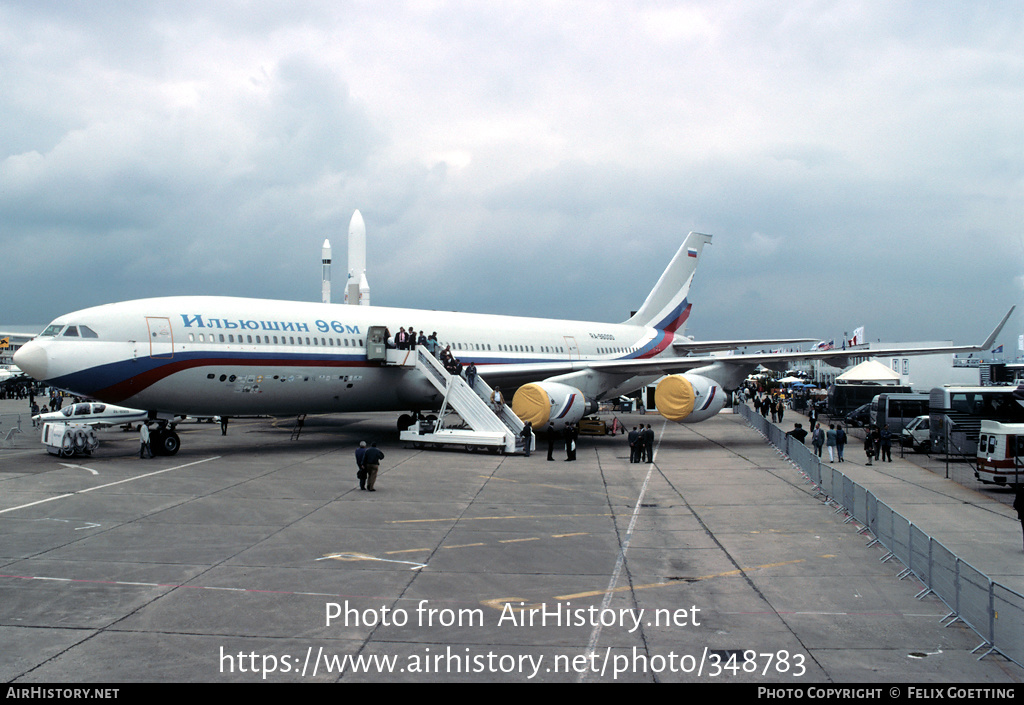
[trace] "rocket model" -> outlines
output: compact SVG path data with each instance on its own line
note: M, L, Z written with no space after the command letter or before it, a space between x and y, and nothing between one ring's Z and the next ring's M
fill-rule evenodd
M331 303L331 247L328 239L325 239L322 248L322 303Z
M349 225L348 240L348 278L345 297L345 303L353 305L370 305L370 298L369 287L366 276L366 236L365 225L360 212L356 210L353 214Z

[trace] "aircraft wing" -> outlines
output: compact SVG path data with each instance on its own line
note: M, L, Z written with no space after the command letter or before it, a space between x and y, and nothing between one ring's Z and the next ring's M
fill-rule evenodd
M584 370L592 370L614 375L631 376L657 376L680 373L715 364L755 368L759 365L773 367L800 360L822 360L839 367L846 367L849 357L866 357L911 356L935 354L957 354L979 352L991 349L997 337L1014 310L1014 305L1005 315L986 340L979 345L953 346L929 346L913 348L872 347L867 345L854 348L810 351L716 355L696 355L598 361L588 360L577 360L524 364L497 364L480 367L480 375L490 383L517 385ZM754 340L745 342L750 345L779 344L781 341Z
M672 347L677 351L691 354L733 350L743 347L757 346L762 347L775 347L787 345L814 342L818 342L821 338L794 338L790 339L761 339L739 340L705 341L697 341L689 339L684 339L673 342Z

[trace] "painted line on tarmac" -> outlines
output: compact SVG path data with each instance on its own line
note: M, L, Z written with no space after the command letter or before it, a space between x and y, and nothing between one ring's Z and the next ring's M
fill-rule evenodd
M617 516L613 513L588 513L584 514L562 514L540 515L516 515L473 517L452 517L429 519L420 519L398 520L386 521L385 524L402 524L421 523L444 522L462 522L494 520L533 519L566 518L607 517L612 517Z
M118 485L180 469L181 469L218 459L222 456L216 456L153 472L81 490L51 497L22 505L0 510L1 514L42 504Z

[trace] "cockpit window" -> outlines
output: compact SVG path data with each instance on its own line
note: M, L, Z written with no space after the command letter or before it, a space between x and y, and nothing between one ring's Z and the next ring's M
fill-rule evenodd
M74 410L74 406L69 406L62 409L61 412L64 416L69 417L73 416L72 415Z
M81 337L86 338L99 338L98 334L89 327L84 325L79 326L79 330Z
M79 404L74 406L74 415L79 416L86 415L90 415L91 411L89 404Z
M64 324L50 324L39 336L57 336L64 327Z
M79 335L77 326L68 326L66 330L64 331L63 336L66 337L78 337Z

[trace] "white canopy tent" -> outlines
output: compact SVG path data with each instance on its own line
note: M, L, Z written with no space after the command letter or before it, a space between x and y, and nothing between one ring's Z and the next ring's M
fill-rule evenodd
M873 360L868 360L853 367L837 377L835 381L856 383L865 382L877 382L885 384L894 384L899 382L900 378L899 374L891 370L883 364Z

